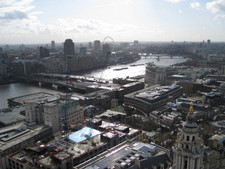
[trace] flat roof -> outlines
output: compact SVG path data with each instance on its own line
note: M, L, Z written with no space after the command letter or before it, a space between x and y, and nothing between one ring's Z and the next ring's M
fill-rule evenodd
M100 118L103 116L112 117L110 116L122 115L126 115L126 113L119 112L117 111L108 110L106 111L101 114L95 116L95 117Z
M1 118L0 119L0 123L5 124L3 125L8 125L16 122L25 120L27 118L19 113L22 111L25 111L25 107L18 107L20 108L15 108L6 112L4 112L0 110L0 114Z
M145 98L151 100L161 96L173 89L177 88L179 86L177 85L173 86L173 85L169 86L163 86L157 87L153 89L150 89L144 92L138 93L135 97L141 98Z
M60 152L58 153L53 156L59 160L61 160L61 161L66 159L72 157L72 155L65 152Z
M126 144L121 146L116 149L109 150L108 149L107 154L103 154L98 160L94 160L90 162L90 163L86 165L85 169L97 169L112 168L116 166L118 166L122 167L126 166L126 168L131 167L133 162L140 157L149 158L157 156L157 151L162 154L164 154L167 152L163 149L162 149L156 145L155 144L138 142L134 142L130 143L126 143ZM75 166L79 169L80 168L85 168L80 166Z
M21 132L21 134L16 136L9 140L3 141L0 140L0 151L4 151L13 146L21 143L35 136L41 132L50 128L50 127L39 125L35 125L37 126L33 126L32 129L29 127L26 128L30 130L25 130L25 132ZM24 124L22 123L11 126L0 129L2 134L5 133L13 131L18 131L18 129Z
M77 143L81 142L96 136L100 134L101 134L101 132L92 128L86 127L85 127L80 130L71 134L70 136L69 134L69 139Z
M45 100L52 99L53 96L54 98L54 95L50 93L44 92L37 92L39 93L34 93L21 96L12 98L10 98L7 100L21 104L24 104L26 102L36 102Z

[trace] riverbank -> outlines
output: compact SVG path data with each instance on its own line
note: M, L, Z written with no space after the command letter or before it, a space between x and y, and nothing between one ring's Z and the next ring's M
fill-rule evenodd
M4 79L3 81L0 81L0 85L4 85L18 82L20 81L15 78L6 78L8 79Z

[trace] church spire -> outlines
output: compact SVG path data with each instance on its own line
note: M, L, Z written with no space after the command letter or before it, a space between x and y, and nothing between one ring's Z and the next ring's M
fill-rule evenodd
M186 118L186 120L184 124L185 127L192 128L197 128L198 126L196 122L196 118L194 114L194 111L193 104L191 101L190 105L189 112Z
M194 110L193 106L193 102L190 103L189 113L192 114L193 114Z

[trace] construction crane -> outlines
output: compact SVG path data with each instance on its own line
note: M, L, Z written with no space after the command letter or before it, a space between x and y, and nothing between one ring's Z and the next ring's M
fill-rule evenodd
M69 131L68 112L69 114L70 96L71 96L70 91L69 85L68 85L71 68L71 56L68 56L66 57L67 61L67 66L66 81L66 92L65 99L64 97L65 102L62 108L62 128L64 132L66 138L68 137Z
M110 57L114 47L113 45L114 41L112 37L108 36L106 36L103 41L103 46L107 44L109 45L108 48L105 48L109 50L104 52L106 53L103 52L103 56L105 60L105 64L107 65L109 61ZM101 80L102 82L102 77L104 72L104 68L103 67L100 73L100 76L98 80L96 85L95 86L95 94L94 98L97 99L98 99L102 96L98 96L98 93L97 92L99 87L101 87L101 82L102 84ZM111 42L112 43L109 43L105 42L109 39ZM100 103L101 105L101 102Z

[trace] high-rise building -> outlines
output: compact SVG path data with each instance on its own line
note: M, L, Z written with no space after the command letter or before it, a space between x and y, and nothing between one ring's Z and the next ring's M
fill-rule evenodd
M94 43L94 50L95 52L99 52L99 51L101 47L101 42L99 40L95 40Z
M208 46L209 44L210 46L211 41L209 38L207 41Z
M38 55L40 58L49 57L49 50L46 48L42 46L38 48Z
M139 43L138 40L134 40L133 45L134 46L138 46Z
M88 44L88 48L91 49L92 49L92 42L89 42Z
M11 49L10 48L9 45L5 45L4 51L7 52Z
M70 39L66 39L64 43L64 55L75 55L75 53L74 42Z
M81 52L79 52L81 56L85 56L87 51L87 48L85 47L80 47L79 50Z
M51 41L51 50L53 50L54 52L55 48L55 41Z
M111 49L109 44L106 43L104 44L103 45L102 53L104 58L108 58L111 54Z
M177 142L173 151L174 151L173 164L173 169L202 169L203 167L203 141L199 136L199 128L196 122L196 118L195 117L193 108L193 104L191 104L190 109L183 127L182 131L179 133Z

